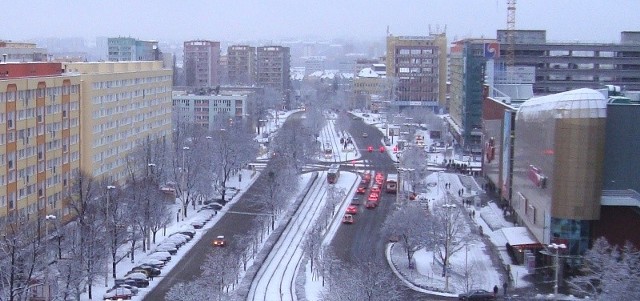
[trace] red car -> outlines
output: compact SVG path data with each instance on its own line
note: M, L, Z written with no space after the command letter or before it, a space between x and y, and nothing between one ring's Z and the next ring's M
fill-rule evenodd
M372 209L377 207L377 202L368 201L365 205L366 208L368 209Z
M356 193L359 194L365 194L366 190L366 186L364 185L360 185L357 189Z
M375 176L375 179L380 179L378 178L384 179L385 176L384 175L382 172L377 172Z
M346 210L347 215L348 214L350 214L354 215L358 213L358 207L355 205L349 205Z
M379 199L379 195L380 194L376 193L373 192L369 194L368 201L372 201L377 202Z
M368 146L367 151L371 153L372 151L373 153L373 146Z
M380 152L383 153L385 152L385 147L384 146L380 146L379 149Z
M371 193L375 193L379 194L380 192L381 191L379 186L378 185L374 185L373 187L372 185L371 192Z
M378 185L383 185L384 181L384 178L376 178L375 180L375 184Z

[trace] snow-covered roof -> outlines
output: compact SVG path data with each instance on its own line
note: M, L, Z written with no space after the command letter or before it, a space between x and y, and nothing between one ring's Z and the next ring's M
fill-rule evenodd
M520 105L518 113L519 117L527 118L530 117L535 117L542 113L555 112L555 118L602 118L606 117L606 99L601 93L595 90L587 88L578 89L541 97L531 98Z
M640 207L640 194L633 190L602 190L601 205L604 206L623 206Z
M526 227L506 227L501 229L502 232L506 239L508 243L512 246L528 245L539 244L539 242L531 235Z
M375 78L379 77L378 73L377 73L371 68L364 68L358 73L358 77L365 78Z

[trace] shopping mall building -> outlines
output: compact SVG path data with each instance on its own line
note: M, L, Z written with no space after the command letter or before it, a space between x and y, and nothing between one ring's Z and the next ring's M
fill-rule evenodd
M603 236L613 243L620 244L630 241L636 246L640 246L640 235L637 230L640 226L640 159L640 125L637 121L640 116L640 104L609 104L603 92L585 88L530 99L517 106L489 96L489 87L485 86L483 105L483 173L489 184L489 188L499 195L506 212L514 213L518 225L526 227L536 243L523 246L515 246L515 252L531 251L544 260L543 254L549 254L547 247L550 243L564 244L568 247L561 252L568 258L579 258L590 246L594 239Z

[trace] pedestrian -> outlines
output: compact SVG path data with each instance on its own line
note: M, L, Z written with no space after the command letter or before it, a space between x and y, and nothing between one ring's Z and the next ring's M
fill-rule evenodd
M496 284L493 289L494 297L494 298L496 297L499 290L498 286Z
M506 296L507 294L507 289L508 285L506 281L503 283L503 295Z

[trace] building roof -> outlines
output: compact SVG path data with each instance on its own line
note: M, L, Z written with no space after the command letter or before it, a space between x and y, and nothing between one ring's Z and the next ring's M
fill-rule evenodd
M518 111L518 117L525 118L538 116L540 113L554 111L556 118L602 118L606 117L606 107L607 101L602 93L592 89L586 88L582 88L565 92L530 99L521 104Z
M364 68L358 73L358 77L367 78L375 78L379 77L378 73L377 73L371 68Z
M626 190L602 190L601 205L604 206L625 206L640 207L640 194L633 190L630 189Z
M500 228L507 241L510 245L516 247L516 246L535 245L540 244L530 233L526 227L506 227L504 228Z

